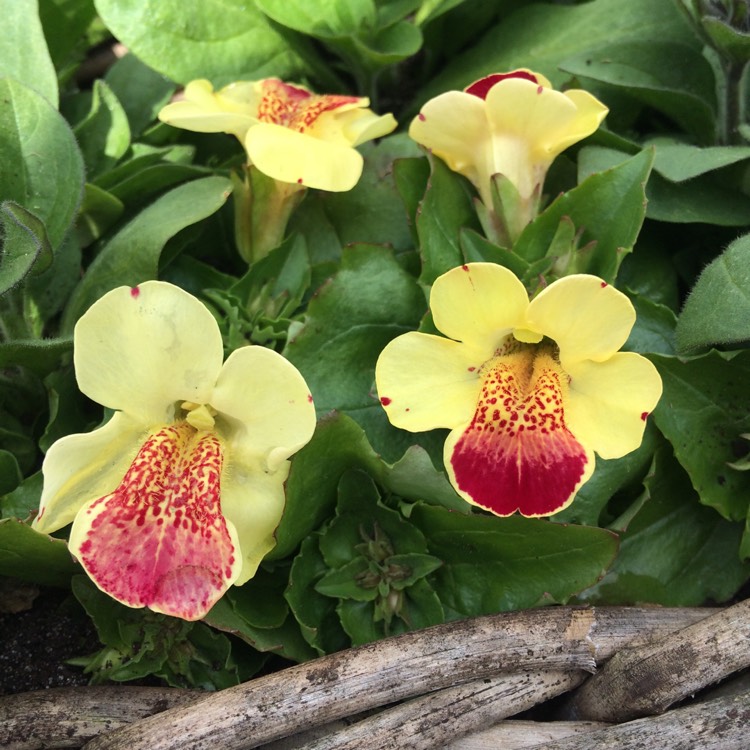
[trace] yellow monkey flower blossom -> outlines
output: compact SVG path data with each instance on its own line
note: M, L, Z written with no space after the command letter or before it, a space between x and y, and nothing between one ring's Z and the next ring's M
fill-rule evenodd
M510 270L490 263L473 263L456 268L438 278L431 289L430 306L435 326L445 337L411 331L390 341L381 354L376 367L376 383L382 405L394 426L414 432L442 428L450 429L443 452L449 479L462 498L501 517L518 512L531 517L551 515L565 508L594 471L595 453L606 459L621 457L640 446L647 418L661 397L661 380L654 366L639 354L620 351L634 323L636 312L626 296L594 275L572 275L556 280L530 301L524 286Z
M544 76L526 69L520 69L506 73L496 73L478 80L462 91L448 91L428 101L410 125L409 136L444 161L453 170L465 176L474 184L484 205L489 211L493 211L492 178L501 174L515 189L517 196L516 205L506 206L507 222L515 225L504 239L512 241L524 226L535 217L546 172L556 156L573 144L594 133L609 110L588 92L581 90L555 91Z
M366 141L386 135L395 129L397 123L391 114L379 116L367 108L370 100L361 97L334 95L316 95L301 86L288 84L274 78L235 82L215 92L208 80L194 80L185 87L184 100L166 105L158 115L161 120L177 127L199 132L226 132L234 135L243 143L250 163L263 173L281 182L331 191L347 191L354 187L361 175L364 160L355 148Z
M119 287L102 296L79 320L74 331L74 363L78 384L84 395L116 412L105 425L89 433L65 436L50 447L43 464L44 485L35 529L49 533L72 523L68 547L100 589L129 607L144 607L188 620L200 619L232 584L241 585L254 575L262 558L275 544L274 534L285 505L284 484L289 468L288 458L311 439L316 421L308 387L295 367L276 352L257 346L240 347L223 362L223 345L218 325L207 308L190 294L166 282L148 281L135 288Z

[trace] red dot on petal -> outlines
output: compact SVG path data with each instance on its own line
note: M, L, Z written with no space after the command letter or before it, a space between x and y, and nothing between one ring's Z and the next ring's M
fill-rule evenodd
M137 286L130 288L130 293L132 298L137 298L140 294L140 290L138 286Z
M392 403L392 399L388 397L382 397L381 396L380 401L383 406L387 406L391 404Z
M644 412L642 413L641 414L641 419L644 421L646 421L649 415L649 412Z
M420 121L425 121L426 119L425 115L420 112L418 116L418 117Z
M603 288L607 287L609 283L602 281L600 285Z

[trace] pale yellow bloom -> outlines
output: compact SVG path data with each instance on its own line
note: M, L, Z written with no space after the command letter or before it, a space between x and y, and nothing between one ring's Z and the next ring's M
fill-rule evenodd
M121 287L106 294L81 317L74 331L74 360L77 380L82 393L116 413L105 425L89 433L69 435L52 444L43 463L44 483L39 513L33 525L39 532L52 532L72 522L69 548L98 587L129 607L142 607L191 620L202 617L230 586L251 579L264 555L272 549L285 502L284 487L291 455L308 442L314 430L315 414L309 390L296 368L274 351L256 345L239 348L223 362L223 341L216 320L200 301L174 285L150 280L135 288Z
M281 182L334 191L348 191L358 182L363 166L362 156L355 150L358 145L391 132L397 125L392 115L378 116L368 108L369 100L361 97L330 95L317 95L298 85L291 85L274 78L254 82L242 81L231 84L215 92L211 83L205 80L194 80L185 87L184 100L172 103L163 108L159 114L161 120L177 127L199 132L225 132L235 135L244 145L249 161L265 174Z
M444 447L445 466L453 486L465 500L504 517L517 511L526 516L550 515L566 507L594 470L594 453L606 459L621 457L640 446L648 415L661 397L661 380L653 364L637 353L620 352L635 321L635 310L626 296L594 275L571 275L555 281L530 301L522 283L506 268L488 263L472 263L449 271L434 282L429 303L436 328L446 337L412 332L397 337L385 347L376 365L377 390L390 421L397 427L414 432L443 428L451 430Z

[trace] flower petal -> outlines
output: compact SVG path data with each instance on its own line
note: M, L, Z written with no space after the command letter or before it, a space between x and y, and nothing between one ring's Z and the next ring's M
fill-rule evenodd
M594 132L608 111L598 100L584 92L569 97L570 92L563 93L518 77L505 79L490 89L486 97L487 115L495 133L520 136L527 145L533 160L549 164L555 157L569 146ZM580 114L578 108L579 103L584 109Z
M351 111L336 113L336 119L340 121L342 132L347 141L354 147L371 140L385 136L395 130L398 124L392 114L378 115L370 110L361 108Z
M280 125L261 123L247 131L245 146L250 162L266 175L282 182L301 184L310 187L334 192L347 191L355 186L361 175L363 167L363 158L355 149L345 144L321 140L310 135L294 131Z
M555 341L560 348L560 359L564 369L568 370L574 363L588 359L599 361L606 359L623 346L635 321L635 311L631 302L623 293L594 276L580 274L564 277L554 282L531 301L527 314L527 327L542 333Z
M569 426L574 435L605 459L618 458L636 449L641 443L648 415L652 412L658 402L662 392L661 378L653 364L641 355L629 352L620 352L603 362L578 362L567 371L571 377L567 418Z
M443 334L455 340L461 341L485 352L485 360L490 358L503 343L504 338L516 327L522 327L528 304L528 296L524 286L510 270L492 263L472 263L452 269L435 280L430 297L430 307L435 325Z
M226 518L236 528L242 566L234 585L241 585L253 577L262 559L275 545L275 532L280 522L285 506L284 483L289 473L290 463L286 461L279 465L273 474L265 473L258 459L238 456L237 450L231 453L231 465L222 479L222 510Z
M444 338L416 332L410 332L394 338L382 351L377 362L375 374L378 394L390 421L396 427L414 432L440 428L453 428L465 423L471 418L479 389L478 372L485 359L473 348Z
M592 475L595 457L589 447L582 444L566 426L565 375L550 356L537 355L533 362L533 372L529 374L530 353L522 352L497 358L485 371L476 411L470 423L451 432L445 444L444 455L449 477L457 492L469 502L500 516L508 516L517 511L528 517L546 516L558 512L572 502L578 488Z
M223 453L221 441L211 432L198 432L183 422L162 428L147 439L119 486L111 493L89 503L76 517L71 532L69 546L98 587L129 607L148 607L155 611L189 620L202 618L237 577L241 568L237 534L221 513L220 492Z
M105 425L89 433L69 435L58 440L49 448L42 467L44 482L40 503L39 513L32 525L40 533L49 533L69 524L84 504L111 492L117 487L141 446L147 433L147 427L122 413L116 413Z
M206 80L197 80L189 83L184 90L184 99L168 104L157 114L161 121L176 127L196 132L224 132L232 134L242 141L249 127L256 123L257 98L252 89L253 84L234 84L215 93L211 84Z
M294 453L309 441L315 428L316 416L309 388L298 370L287 360L276 352L261 346L247 346L234 351L227 359L218 378L210 403L226 421L226 432L231 452L243 456L243 461L260 458L264 463L262 471L274 472Z
M109 408L125 411L147 426L168 423L173 419L175 403L181 401L206 403L222 365L223 347L219 328L208 309L196 298L174 285L157 281L148 281L135 288L119 287L106 294L89 308L76 325L74 335L74 356L76 376L81 391L95 401Z
M449 91L426 102L420 112L410 125L409 136L441 159L453 170L463 175L473 182L482 195L486 205L492 205L489 193L489 180L493 172L491 134L486 115L486 107L483 100L465 92Z

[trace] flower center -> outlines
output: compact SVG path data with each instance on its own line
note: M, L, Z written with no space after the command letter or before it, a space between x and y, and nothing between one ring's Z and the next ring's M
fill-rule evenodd
M519 510L526 516L548 515L564 507L593 468L593 456L580 445L566 426L564 415L569 380L558 361L556 347L543 341L539 346L519 343L485 363L480 370L481 388L474 417L464 432L457 437L450 458L450 465L460 492L470 501L499 515L509 515Z
M214 604L237 576L239 567L235 536L221 512L220 480L223 463L223 444L215 433L195 428L188 420L163 427L147 438L118 487L112 493L92 502L77 517L71 536L71 548L98 586L123 603L135 607L145 606L191 620ZM208 411L197 406L189 411L200 422Z

